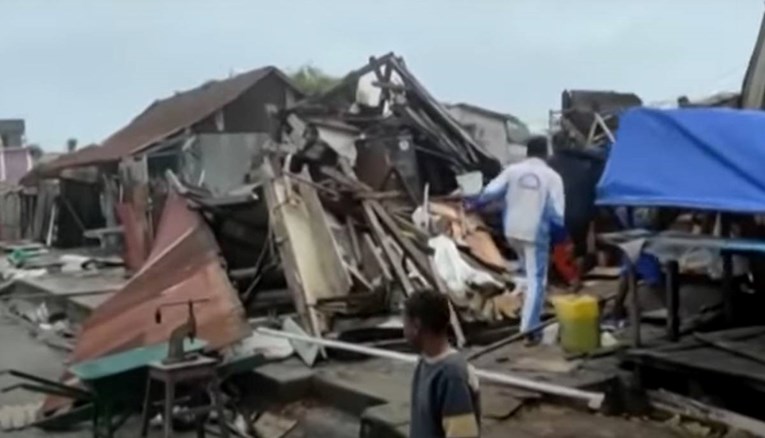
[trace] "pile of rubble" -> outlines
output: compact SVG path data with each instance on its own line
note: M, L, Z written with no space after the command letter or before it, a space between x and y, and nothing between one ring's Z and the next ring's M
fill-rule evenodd
M187 172L170 169L144 183L147 176L130 161L120 173L122 201L113 201L122 224L105 228L123 235L125 266L132 275L118 291L107 293L82 324L68 323L78 332L62 382L45 381L40 389L49 393L37 419L44 425L80 413L83 405L103 409L99 381L127 384L133 372L163 358L180 360L184 355L201 349L222 360L218 366L228 375L252 368L260 359L292 353L292 347L266 342L250 326L253 318L296 315L299 326L287 317L284 328L319 338L353 341L368 346L399 345L403 342L400 312L403 299L418 289L435 289L451 297L453 337L460 348L488 329L514 330L521 297L513 291L523 279L513 275L504 242L479 215L465 211L461 197L498 173L500 163L468 134L410 73L403 60L390 53L347 75L335 88L286 108L269 108L275 129L262 151L255 154L245 182L224 193L210 190L198 181ZM33 263L7 271L8 276L24 277ZM119 403L134 406L134 397ZM50 275L47 267L36 275Z

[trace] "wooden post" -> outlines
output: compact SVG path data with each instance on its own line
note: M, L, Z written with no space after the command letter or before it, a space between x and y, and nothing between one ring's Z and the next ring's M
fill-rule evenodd
M735 322L735 315L736 289L733 280L733 265L732 254L727 251L722 251L721 255L723 268L723 284L724 314L727 325L732 326ZM720 234L722 238L729 238L731 233L730 217L724 214L720 214Z
M666 328L668 340L675 343L679 338L680 317L679 314L679 284L678 280L679 274L679 265L677 261L673 260L668 262L665 266L665 280L666 302L667 313Z
M633 347L637 348L641 346L640 310L640 308L638 293L637 279L634 266L630 265L628 271L628 293L631 299L630 311L631 337L632 337Z

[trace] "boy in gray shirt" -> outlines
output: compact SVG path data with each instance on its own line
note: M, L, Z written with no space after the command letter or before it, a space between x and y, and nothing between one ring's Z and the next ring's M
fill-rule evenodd
M421 355L415 370L412 384L410 434L411 438L476 438L480 436L480 405L477 379L470 365L449 345L448 332L450 312L447 297L440 293L428 290L415 292L406 300L404 315L404 334Z

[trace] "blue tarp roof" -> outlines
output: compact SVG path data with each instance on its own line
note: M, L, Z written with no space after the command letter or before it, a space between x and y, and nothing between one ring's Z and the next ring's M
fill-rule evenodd
M607 205L644 206L673 206L697 209L749 213L765 213L765 112L713 108L664 110L640 108L627 111L621 118L618 132L604 171L597 188L597 203Z

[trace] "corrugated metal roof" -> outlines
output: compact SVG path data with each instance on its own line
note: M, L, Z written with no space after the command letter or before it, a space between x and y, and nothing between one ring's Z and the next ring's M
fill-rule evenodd
M287 76L275 67L265 67L234 76L228 79L208 82L196 88L178 93L171 97L154 102L126 126L110 136L99 147L88 147L63 156L46 167L46 173L66 168L116 161L141 151L161 140L206 118L237 98L262 79L271 74L277 74L286 82L292 86Z
M199 338L206 340L211 348L218 348L232 343L244 337L249 331L241 303L219 260L219 249L212 234L197 212L190 210L182 197L174 193L168 197L152 250L144 266L128 282L124 288L98 307L85 322L70 362L76 363L135 348L167 341L172 330L187 320L188 311L184 306L165 308L161 325L154 320L155 311L160 304L206 298L210 300L195 306Z

